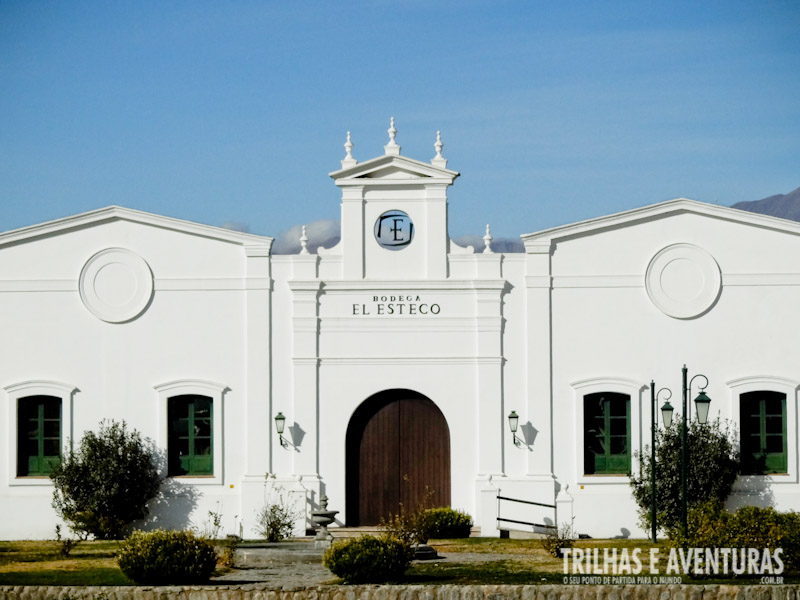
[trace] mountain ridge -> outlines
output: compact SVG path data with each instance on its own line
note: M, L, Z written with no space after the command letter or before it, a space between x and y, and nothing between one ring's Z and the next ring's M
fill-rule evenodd
M756 213L798 221L800 221L800 186L798 188L786 194L779 194L767 197L760 200L739 202L731 206L734 208Z

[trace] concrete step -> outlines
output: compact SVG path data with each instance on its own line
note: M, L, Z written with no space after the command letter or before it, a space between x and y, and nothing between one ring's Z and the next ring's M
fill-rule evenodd
M358 537L362 535L368 535L379 536L383 534L385 530L379 526L365 526L361 527L329 527L328 530L334 538L345 538ZM470 533L470 537L480 537L481 531L480 527L473 527ZM309 531L308 535L315 535L315 531Z
M348 538L359 537L362 535L368 535L379 536L383 534L385 530L384 528L377 526L367 526L363 527L339 527L335 528L329 527L328 530L335 539L342 538Z

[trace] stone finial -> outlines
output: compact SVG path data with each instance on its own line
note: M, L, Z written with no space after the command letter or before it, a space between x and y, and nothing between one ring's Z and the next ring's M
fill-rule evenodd
M353 144L351 140L351 135L349 130L347 133L347 138L346 142L344 146L346 150L346 154L345 158L341 162L342 168L346 168L354 166L357 164L357 160L352 155Z
M390 122L390 128L388 129L389 137L389 142L385 147L384 145L386 155L400 155L401 147L396 143L395 138L397 131L394 124L394 117L391 117Z
M490 233L490 227L488 223L486 226L486 232L484 236L483 235L483 239L485 246L485 250L484 248L483 253L494 253L491 247L491 243L493 239Z
M308 243L308 238L306 232L306 227L307 226L303 225L301 231L301 235L299 239L301 247L300 254L309 254L308 247L307 249Z
M445 168L448 160L444 158L441 153L443 146L441 139L440 131L437 131L437 135L436 140L434 146L436 153L435 157L431 159L431 164L438 167Z

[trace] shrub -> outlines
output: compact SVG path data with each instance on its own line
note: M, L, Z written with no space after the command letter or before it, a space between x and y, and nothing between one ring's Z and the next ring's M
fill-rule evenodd
M91 535L99 539L121 539L132 522L145 517L148 513L147 503L160 491L161 479L156 464L156 451L146 445L136 430L129 431L124 423L102 421L98 432L87 432L81 440L78 449L65 455L50 476L54 485L53 507L74 531Z
M236 560L236 552L243 539L236 535L227 535L225 539L221 541L221 547L219 551L218 563L224 567L234 567Z
M426 486L424 495L414 509L409 510L402 502L399 507L399 512L381 520L381 526L385 528L386 534L408 544L425 544L431 536L432 517L428 511L432 508L435 491Z
M463 512L446 507L428 509L422 513L426 521L427 533L427 538L442 539L461 538L465 538L469 537L473 523L470 515Z
M793 511L782 513L770 507L745 506L734 512L727 511L718 500L710 500L690 510L687 515L687 524L688 534L684 536L676 524L669 532L671 544L676 547L707 548L730 548L783 549L782 559L788 568L800 571L800 514Z
M266 496L264 505L256 514L257 531L267 542L277 542L292 536L295 521L300 517L292 505L284 489L279 485L274 485L269 496Z
M414 550L410 545L390 536L378 537L364 535L360 537L333 543L323 556L323 564L345 583L381 583L400 580L414 558Z
M402 512L392 515L387 519L381 519L381 525L385 531L387 536L398 540L408 545L421 544L425 544L428 540L428 525L426 519L423 518L422 511L417 511L408 515Z
M55 525L56 540L60 544L59 555L62 558L68 558L72 550L74 550L81 541L84 541L85 538L80 538L76 539L68 537L62 537L61 532L61 525L59 524Z
M666 528L671 545L675 547L698 547L703 548L730 547L731 533L728 529L731 513L725 510L722 503L717 499L712 499L695 506L687 512L687 529L689 535L684 536L681 531L681 523L677 522Z
M687 443L688 454L691 458L687 465L687 495L688 509L713 499L723 503L731 492L739 469L739 452L728 428L717 421L702 425L694 420L688 428ZM664 530L673 530L680 520L681 503L680 498L680 441L681 419L675 419L670 428L659 430L656 435L657 445L655 466L657 489L657 522ZM651 525L651 476L653 467L649 450L644 453L635 452L635 456L641 461L641 475L631 477L632 492L637 503L641 526L648 531Z
M540 542L543 548L552 556L556 558L562 558L562 548L572 548L575 540L575 535L571 524L564 522L559 528L550 530Z
M136 531L128 538L121 543L117 558L119 566L125 575L138 584L193 584L207 581L215 569L217 558L212 544L204 538L196 536L192 531L178 531L156 530L151 532Z
M784 561L788 568L793 569L796 573L800 573L800 513L794 511L790 511L786 513L780 513L781 517L781 523L783 530L783 536L781 540L781 546L784 551Z

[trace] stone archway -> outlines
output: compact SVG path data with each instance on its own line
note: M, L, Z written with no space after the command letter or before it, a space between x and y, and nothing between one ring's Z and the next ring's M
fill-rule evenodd
M450 443L449 428L443 415L432 400L412 390L394 389L375 394L362 403L354 413L348 426L346 445L346 513L348 526L378 525L381 519L398 512L401 503L405 510L414 510L431 491L434 506L450 506Z

